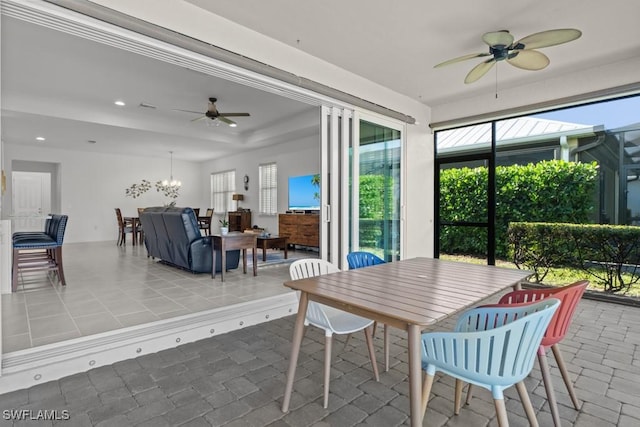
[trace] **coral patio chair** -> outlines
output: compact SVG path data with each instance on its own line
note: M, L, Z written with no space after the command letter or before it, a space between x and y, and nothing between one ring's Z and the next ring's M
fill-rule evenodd
M372 329L373 321L332 307L309 301L304 325L310 324L324 330L325 334L324 377L324 397L323 404L326 409L328 402L331 356L333 334L349 334L363 330L365 335L376 381L380 381L372 342ZM322 259L302 259L291 263L290 272L291 279L295 280L323 275L340 271L336 266Z
M580 404L578 400L571 380L558 345L564 338L572 320L576 307L588 285L590 281L582 280L566 286L557 288L533 289L520 290L507 293L499 300L498 304L485 307L492 307L538 301L551 297L560 300L561 304L551 321L538 349L538 359L554 425L557 427L561 425L558 409L546 355L547 350L550 346L575 409L579 409ZM467 403L471 400L471 389L468 389Z
M350 269L356 269L385 263L384 260L372 253L363 251L355 251L357 252L352 252L347 255L347 261ZM385 367L385 371L389 371L389 332L388 327L385 323L384 328L384 345ZM375 333L377 322L373 326L373 334L375 337Z
M422 334L422 366L426 372L422 395L422 413L426 413L429 396L436 371L440 371L455 378L455 415L459 414L463 381L489 389L492 393L499 427L508 426L508 422L503 391L515 384L531 426L538 426L533 408L524 384L524 380L532 370L537 350L554 313L555 313L561 302L553 297L539 302L496 307L482 307L469 310L459 318L454 332L436 332Z

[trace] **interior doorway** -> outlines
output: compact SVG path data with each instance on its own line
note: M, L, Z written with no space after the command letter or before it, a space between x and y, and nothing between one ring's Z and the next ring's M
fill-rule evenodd
M12 174L12 215L14 231L42 231L46 215L51 212L51 173L27 172L14 171Z
M12 163L11 182L11 214L12 231L42 231L46 217L50 213L60 212L60 202L59 163L17 161L15 159Z

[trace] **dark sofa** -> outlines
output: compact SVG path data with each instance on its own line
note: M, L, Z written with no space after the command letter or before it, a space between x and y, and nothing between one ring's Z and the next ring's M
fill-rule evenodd
M194 211L190 208L168 207L148 207L141 212L139 218L143 229L146 248L149 256L160 259L165 262L195 273L211 273L212 258L211 253L211 241L209 236L201 236L200 230ZM240 250L227 251L226 262L226 270L235 269L239 266ZM216 272L221 272L221 253L216 255Z

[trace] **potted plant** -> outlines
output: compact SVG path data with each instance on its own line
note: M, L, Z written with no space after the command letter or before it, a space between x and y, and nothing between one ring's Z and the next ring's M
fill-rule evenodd
M229 225L229 221L225 218L223 218L219 220L220 226L220 231L221 235L225 235L228 234L229 229L228 227Z

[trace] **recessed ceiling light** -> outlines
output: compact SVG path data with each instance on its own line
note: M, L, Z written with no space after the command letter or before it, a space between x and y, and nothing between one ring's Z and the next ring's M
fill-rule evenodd
M231 127L237 127L237 124L236 123L232 123L228 125Z
M35 140L40 141L45 141L45 138L40 136L39 136L35 138L37 139Z
M126 105L125 102L121 101L122 100L118 100L114 102L116 104L114 105L120 106L124 106Z

